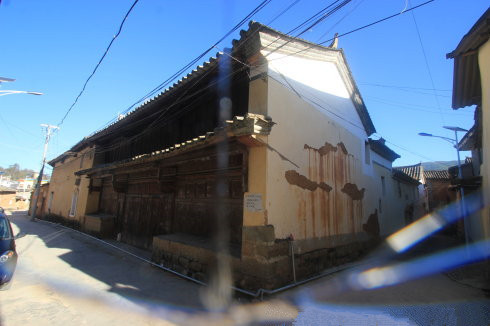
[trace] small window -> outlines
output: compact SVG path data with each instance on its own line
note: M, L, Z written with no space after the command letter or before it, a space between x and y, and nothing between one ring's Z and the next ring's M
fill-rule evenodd
M76 213L76 209L78 198L78 190L79 189L75 190L72 197L71 206L69 214L70 217L74 217Z
M378 204L379 211L380 215L382 212L382 201L380 198Z
M401 184L400 181L397 181L398 195L400 199L402 196Z
M83 167L83 163L85 155L84 153L83 156L82 154L80 160L80 164L79 168L81 169Z
M384 176L381 176L381 183L382 191L382 195L385 196L386 192L386 187L385 180Z
M370 147L368 142L365 142L365 164L370 165L371 160L370 157Z

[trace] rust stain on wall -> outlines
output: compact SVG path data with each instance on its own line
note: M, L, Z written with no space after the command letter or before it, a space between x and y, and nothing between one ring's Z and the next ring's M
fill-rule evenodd
M378 218L377 209L375 209L375 212L369 216L367 222L362 226L364 231L367 233L376 237L378 237L380 231Z
M335 146L327 142L318 149L305 143L304 148L308 155L307 159L306 176L293 170L285 171L285 177L288 183L298 187L294 190L298 203L297 209L299 230L305 238L354 233L362 231L364 188L360 189L357 185L358 181L354 177L359 160L360 159L349 153L344 143L340 141Z
M356 184L348 183L347 182L341 190L342 192L347 194L348 195L349 195L352 200L362 200L364 195L365 189L366 188L363 188L359 190Z

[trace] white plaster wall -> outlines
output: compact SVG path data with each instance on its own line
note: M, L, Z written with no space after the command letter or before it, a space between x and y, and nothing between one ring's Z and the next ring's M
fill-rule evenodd
M292 234L295 239L305 239L362 232L362 225L378 206L378 200L381 195L380 170L365 162L365 143L367 136L360 119L334 62L323 62L294 57L287 57L277 61L274 53L269 56L267 113L276 124L268 138L270 149L267 154L267 198L266 207L269 224L275 225L276 238L284 238ZM349 154L343 158L343 182L354 183L359 189L366 188L362 202L354 201L346 194L339 191L345 184L336 183L333 175L326 172L327 176L318 171L333 171L331 166L318 166L331 163L322 162L306 146L317 149L321 148L326 142L334 146L342 142ZM387 210L385 215L379 216L381 234L387 234L403 226L404 216L401 204ZM327 184L333 188L331 192L326 193L321 189L310 191L289 183L284 174L291 169L314 182L328 179ZM393 192L391 181L391 162L371 151L371 159L386 167L385 179L388 190ZM333 225L327 209L333 205L337 206L333 210L334 215L339 211L342 217L334 216L336 226ZM390 212L398 210L399 214L393 216ZM387 200L385 204L387 208L391 200ZM341 151L337 145L337 154Z

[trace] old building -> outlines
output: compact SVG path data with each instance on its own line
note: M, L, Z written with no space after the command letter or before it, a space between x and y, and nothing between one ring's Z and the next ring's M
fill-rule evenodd
M490 44L489 40L490 34L490 9L488 9L461 40L455 49L445 56L454 60L452 106L454 110L468 106L475 105L475 124L460 143L461 149L472 151L474 170L480 173L481 179L477 177L464 181L468 186L477 187L481 184L485 207L480 214L471 219L471 239L480 239L490 237L490 149L490 130L488 126L490 126Z
M8 187L2 186L0 186L0 207L5 208L3 209L10 208L15 208L16 198L16 190Z
M153 260L199 279L206 279L216 259L216 243L225 243L236 284L249 289L272 288L291 282L295 273L299 278L318 272L327 267L354 259L374 240L395 231L406 224L407 194L419 185L402 174L392 172L392 162L399 156L387 147L383 139L369 139L375 129L346 61L343 51L335 46L325 47L286 35L258 23L251 23L229 49L206 62L168 89L113 124L84 139L67 152L50 162L54 166L46 211L76 220L85 231L117 239L152 251Z
M430 211L429 200L424 169L421 163L412 165L395 167L394 169L404 173L414 180L418 182L417 188L414 192L413 196L414 200L413 209L413 216L415 219L420 217L424 215Z

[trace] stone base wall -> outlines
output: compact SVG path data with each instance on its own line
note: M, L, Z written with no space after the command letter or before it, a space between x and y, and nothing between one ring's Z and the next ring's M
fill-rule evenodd
M113 216L103 215L85 215L83 219L83 231L91 234L101 238L105 238L114 236L114 231L115 219Z
M78 220L74 219L67 218L59 215L53 214L46 214L41 216L37 216L37 218L51 222L56 223L58 223L76 230L81 230L81 224Z
M360 240L330 248L315 249L307 252L298 249L300 242L284 239L275 239L273 226L257 226L253 227L242 227L242 245L240 257L230 257L232 272L235 286L256 292L259 288L274 289L289 284L293 282L293 267L291 254L294 253L296 280L299 281L318 274L329 268L357 260L363 256L379 242L375 240L364 237ZM153 243L152 260L185 275L207 282L216 265L216 256L212 249L199 247L174 240L168 240L166 236L154 236Z

